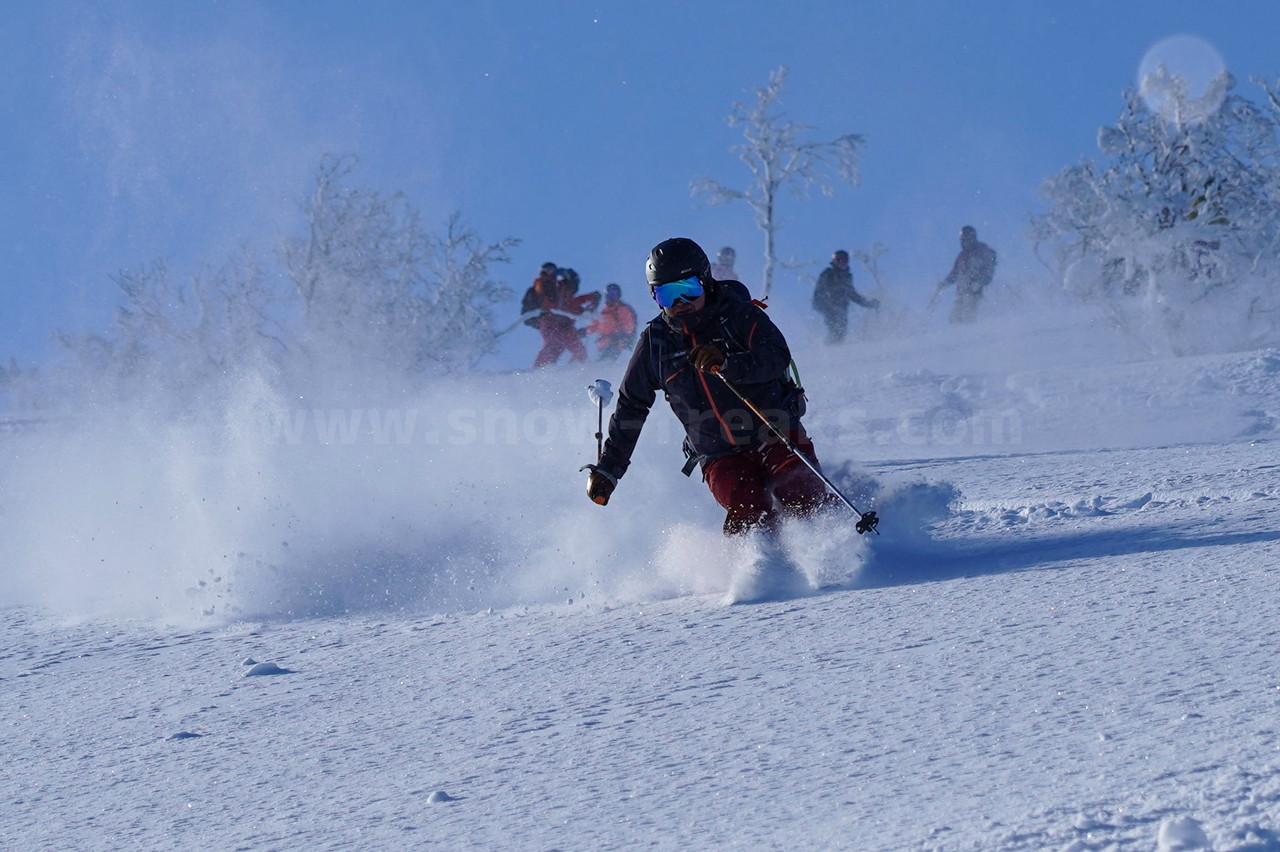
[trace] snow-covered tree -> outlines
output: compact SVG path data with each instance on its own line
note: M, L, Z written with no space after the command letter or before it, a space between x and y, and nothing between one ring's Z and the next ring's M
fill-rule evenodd
M139 269L122 271L110 278L122 297L113 323L106 331L74 335L62 333L56 336L72 361L54 374L63 392L94 398L128 399L142 393L166 397L180 409L200 397L218 392L223 380L232 379L243 369L259 369L277 360L285 351L284 331L271 311L272 296L252 252L246 251L212 271L202 271L185 279L173 276L163 260Z
M248 366L262 367L277 364L282 356L289 351L288 295L281 287L272 285L272 279L264 269L258 253L249 247L244 247L214 271L198 273L194 278L194 293L200 304L200 321L196 329L196 342L217 370L228 372Z
M401 194L386 196L375 191L347 185L358 163L354 156L326 157L316 172L314 190L301 204L306 232L285 242L282 258L300 303L302 328L299 343L311 363L323 369L372 363L407 370L419 364L421 334L417 327L422 320L421 279L428 251L428 236L420 226L418 213Z
M386 195L347 184L357 162L351 157L325 157L317 171L314 189L302 205L305 229L299 236L286 240L280 253L283 269L268 267L247 247L221 265L186 276L174 275L164 260L111 276L121 300L113 324L95 333L58 335L69 358L46 378L47 398L128 400L144 396L165 400L176 409L192 409L199 399L214 398L248 370L291 385L333 375L357 381L378 375L390 382L421 371L468 369L497 345L492 309L512 293L491 275L491 264L506 261L513 238L487 244L455 214L437 235L422 228L418 211L400 194Z
M746 189L734 189L708 177L701 177L692 182L692 193L704 196L711 205L743 200L750 207L756 224L764 234L763 296L768 297L771 291L774 268L777 262L776 236L780 226L777 207L783 189L789 189L795 197L806 198L815 186L826 196L833 195L838 181L856 187L859 183L858 158L864 141L861 135L845 134L829 141L815 142L804 138L814 128L788 119L779 107L789 69L780 67L772 72L768 86L755 89L755 104L735 103L727 119L730 126L741 127L745 142L731 148L750 169L753 179Z
M433 236L421 226L419 213L402 194L389 195L346 185L357 164L354 157L326 157L317 172L315 188L302 207L307 226L305 235L288 241L283 249L286 268L302 306L303 342L309 362L332 365L374 365L395 371L419 371L433 364L447 368L471 367L496 344L491 307L510 296L510 291L489 276L489 264L507 261L506 249L517 242L511 238L487 245L454 214L442 236Z
M1226 72L1213 81L1202 97L1190 97L1184 81L1162 68L1146 80L1142 91L1126 90L1124 110L1115 126L1100 128L1097 142L1105 159L1067 167L1043 186L1051 209L1032 223L1038 251L1049 250L1048 264L1058 272L1066 289L1087 298L1106 301L1120 320L1152 347L1178 352L1210 345L1253 345L1274 340L1280 331L1280 304L1272 287L1280 272L1280 112L1275 87L1261 83L1268 102L1260 106L1236 93L1234 80Z
M876 289L880 289L882 285L882 272L879 260L887 251L884 245L876 241L867 250L855 249L851 251L852 257L860 262L870 275Z
M7 363L0 363L0 413L7 413L13 411L23 412L39 406L39 384L40 372L35 368L25 368L18 363L15 358L10 357Z
M508 249L518 244L515 238L506 238L496 243L487 243L462 222L461 214L455 213L448 221L443 234L429 238L425 282L424 303L425 315L429 318L422 343L426 360L448 369L471 368L496 347L499 330L494 327L493 308L512 297L512 290L492 277L491 264L509 262Z

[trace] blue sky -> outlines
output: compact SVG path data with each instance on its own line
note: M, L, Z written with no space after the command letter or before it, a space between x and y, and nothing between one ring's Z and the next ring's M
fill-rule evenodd
M972 222L999 251L1008 282L1039 273L1026 248L1025 222L1043 179L1095 150L1096 128L1114 119L1148 49L1171 35L1193 35L1214 46L1249 94L1248 76L1280 77L1280 4L1177 2L749 2L254 2L89 2L20 0L8 5L0 39L0 85L7 117L0 129L1 232L0 356L38 361L53 331L104 327L115 299L110 274L165 258L178 273L216 265L241 243L269 251L298 227L297 204L322 153L356 153L361 160L359 183L404 193L435 223L458 209L484 237L522 239L502 277L519 290L546 259L577 268L591 289L616 280L639 297L643 260L651 244L676 233L738 248L742 276L750 285L761 268L761 240L745 207L702 208L689 194L689 180L702 175L742 186L747 171L728 150L739 138L723 119L776 66L788 65L787 115L816 127L815 138L849 132L865 134L862 187L828 198L784 203L780 252L818 265L834 249L884 243L886 280L910 299L925 293L950 267L959 225ZM775 298L796 297L807 284L782 278Z

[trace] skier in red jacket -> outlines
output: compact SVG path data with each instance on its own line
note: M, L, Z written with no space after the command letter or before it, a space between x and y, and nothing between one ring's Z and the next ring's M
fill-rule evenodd
M539 368L555 363L566 349L570 354L570 363L587 361L587 353L576 327L576 317L593 310L599 303L602 294L595 292L578 296L579 276L573 269L558 269L549 263L543 265L541 273L526 293L523 303L525 312L538 311L538 315L528 320L531 325L535 323L542 336L543 345L534 362L534 368Z

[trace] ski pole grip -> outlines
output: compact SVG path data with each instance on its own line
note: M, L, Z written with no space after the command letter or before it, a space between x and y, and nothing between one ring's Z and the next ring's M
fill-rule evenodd
M602 408L611 401L613 393L610 383L606 380L602 379L598 379L586 388L590 400Z

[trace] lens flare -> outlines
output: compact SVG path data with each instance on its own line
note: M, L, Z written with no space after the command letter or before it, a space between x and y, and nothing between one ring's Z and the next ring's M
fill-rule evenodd
M1138 70L1138 88L1149 109L1171 122L1185 124L1203 121L1220 107L1227 94L1229 79L1225 62L1215 46L1196 36L1180 35L1165 39L1152 46L1143 57Z

